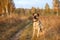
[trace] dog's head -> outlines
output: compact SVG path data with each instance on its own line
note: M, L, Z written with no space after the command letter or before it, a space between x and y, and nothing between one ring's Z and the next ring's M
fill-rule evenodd
M33 16L34 19L38 19L39 15L38 13L34 13Z

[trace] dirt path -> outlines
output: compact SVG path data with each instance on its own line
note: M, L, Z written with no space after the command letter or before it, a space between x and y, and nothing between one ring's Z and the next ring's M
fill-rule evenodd
M28 26L29 28L32 23L31 23L26 26L24 27L26 28L24 28L14 35L12 39L11 37L11 40L18 40L19 37L23 31L23 30L28 28Z

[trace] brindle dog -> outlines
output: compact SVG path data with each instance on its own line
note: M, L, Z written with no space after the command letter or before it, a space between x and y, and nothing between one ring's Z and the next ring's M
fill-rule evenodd
M38 39L39 35L39 34L41 30L41 22L39 20L39 14L35 13L33 15L33 37L35 37L35 35Z

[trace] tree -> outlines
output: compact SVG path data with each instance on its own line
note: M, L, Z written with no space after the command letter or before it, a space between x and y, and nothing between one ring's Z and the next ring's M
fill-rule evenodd
M0 0L0 6L1 4L0 9L0 10L4 15L8 15L14 11L15 7L13 0Z
M25 15L29 16L30 14L31 16L31 12L30 9L25 9Z
M25 10L22 8L20 8L20 13L21 15L25 15Z
M0 15L2 12L2 7L1 0L0 1Z
M35 13L36 12L36 8L32 7L31 12L31 13Z
M0 15L1 17L3 13L4 15L4 0L0 0Z
M48 14L50 13L50 8L47 2L45 8L45 13Z
M13 1L14 0L9 0L8 6L8 10L9 14L14 12L15 10L15 5Z
M38 12L41 16L41 11L38 7L36 10L37 14Z

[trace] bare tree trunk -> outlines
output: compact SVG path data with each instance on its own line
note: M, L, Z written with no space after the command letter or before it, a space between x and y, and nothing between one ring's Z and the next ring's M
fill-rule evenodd
M57 10L57 15L58 17L58 13L59 13Z
M5 6L5 11L8 17L8 8L9 7Z
M4 12L5 14L4 9L4 8L2 8L2 16L4 16Z

